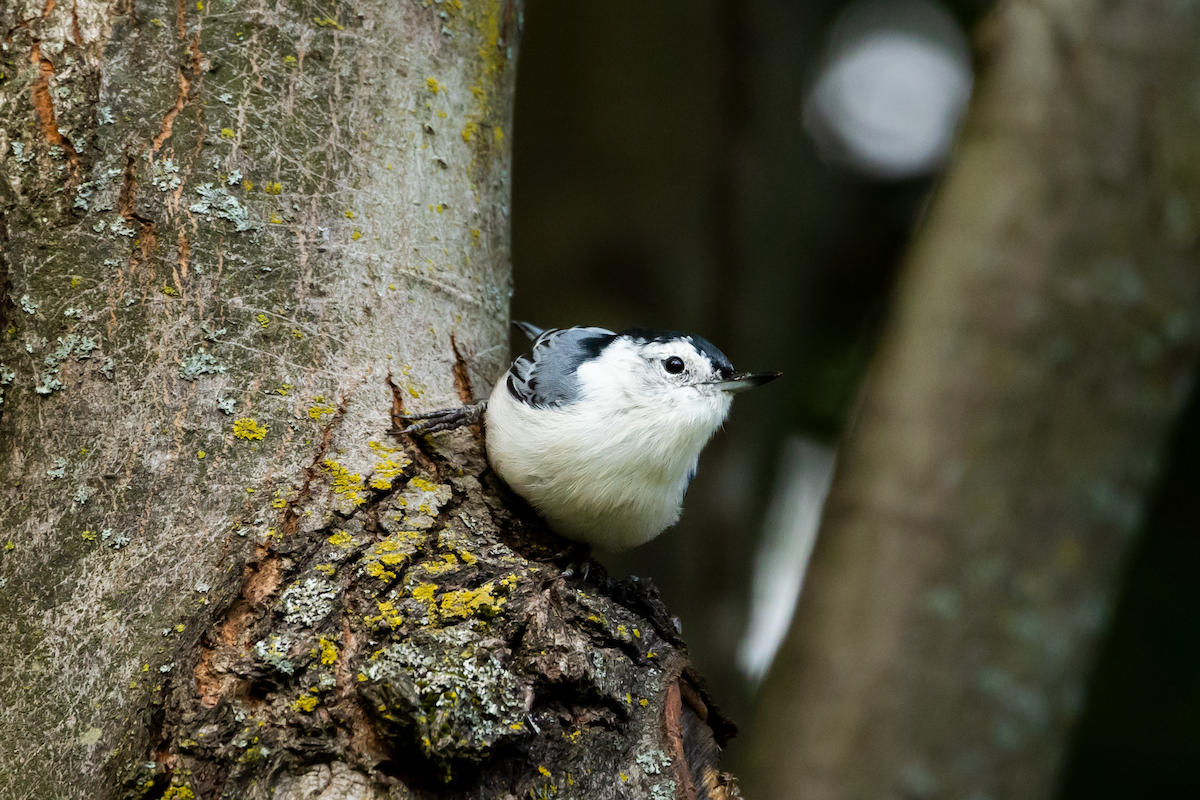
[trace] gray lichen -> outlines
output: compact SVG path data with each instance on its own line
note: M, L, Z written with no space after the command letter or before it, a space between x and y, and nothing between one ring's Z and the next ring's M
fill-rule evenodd
M254 647L254 653L261 661L276 670L287 675L293 675L295 667L287 657L292 642L287 637L273 634L265 639L258 641Z
M394 644L382 650L361 668L367 679L361 691L373 701L377 724L392 737L402 734L397 719L412 719L417 745L431 758L469 757L484 752L501 740L517 738L529 733L525 721L533 700L533 691L504 666L494 649L500 644L475 630L479 623L473 620L449 628L420 630L411 640Z
M53 480L62 479L65 475L65 473L67 462L65 458L60 456L54 458L54 467L45 473Z
M337 588L325 580L318 578L307 578L302 582L298 581L284 591L281 597L281 604L285 613L285 619L288 624L300 624L306 627L312 627L331 612L333 607L332 601L338 592Z
M182 362L180 368L180 378L186 381L193 382L200 376L206 374L220 374L226 372L227 366L218 364L216 358L209 353L199 352L189 357Z
M249 209L243 205L222 186L215 186L211 183L203 183L195 189L201 199L189 206L189 211L195 213L218 217L234 223L236 231L244 231L256 229L260 225L249 222Z

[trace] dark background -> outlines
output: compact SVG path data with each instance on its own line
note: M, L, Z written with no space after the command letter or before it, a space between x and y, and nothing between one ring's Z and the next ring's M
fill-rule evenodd
M700 333L722 348L740 370L783 370L785 378L739 398L724 432L706 449L680 524L643 548L600 559L617 575L648 576L659 586L723 708L743 722L752 718L753 687L733 661L747 618L753 560L782 440L793 433L834 445L848 419L908 241L937 176L879 181L824 162L802 122L801 104L820 64L828 31L846 3L755 0L572 3L526 0L517 92L513 178L513 316L543 326L598 325L618 330L635 325ZM1173 444L1173 457L1131 562L1062 783L1062 798L1200 797L1200 449L1200 402L1193 400ZM966 2L947 7L969 34L986 11L985 4ZM738 740L733 740L725 764L737 772Z

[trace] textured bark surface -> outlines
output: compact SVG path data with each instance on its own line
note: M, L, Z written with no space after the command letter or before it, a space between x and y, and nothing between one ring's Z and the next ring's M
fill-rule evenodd
M1149 0L1044 2L1002 3L983 32L983 70L961 143L913 247L893 312L839 465L817 549L788 641L767 680L744 774L749 796L814 800L867 797L1040 798L1052 796L1067 734L1079 710L1097 636L1102 634L1122 562L1162 456L1161 447L1192 380L1197 345L1200 211L1200 7Z
M395 412L451 406L485 392L507 357L509 134L520 4L511 0L241 1L41 0L0 4L0 339L0 525L0 796L7 798L114 797L146 798L653 797L721 796L713 745L733 732L706 701L670 619L647 586L563 579L549 556L563 546L489 476L476 430L427 441L387 438Z

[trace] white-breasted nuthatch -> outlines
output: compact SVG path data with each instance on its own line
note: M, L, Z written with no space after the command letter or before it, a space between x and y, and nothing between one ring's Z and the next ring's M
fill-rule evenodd
M520 321L516 325L533 340L532 352L517 359L486 401L462 408L404 416L411 424L405 433L433 433L484 420L488 460L498 475L546 519L553 530L566 538L612 551L624 550L650 540L678 520L685 491L696 470L699 454L727 417L733 394L772 381L779 373L737 373L723 353L700 336L635 329L619 333L591 326L544 330Z

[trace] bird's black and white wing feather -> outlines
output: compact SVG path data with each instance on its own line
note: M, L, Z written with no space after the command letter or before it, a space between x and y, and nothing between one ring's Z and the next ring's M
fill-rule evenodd
M567 405L578 399L579 383L577 372L580 365L590 358L594 358L618 336L610 330L594 327L573 327L566 329L552 329L541 331L533 343L531 352L518 358L510 368L507 378L507 388L512 397L518 401L533 407L550 407Z

